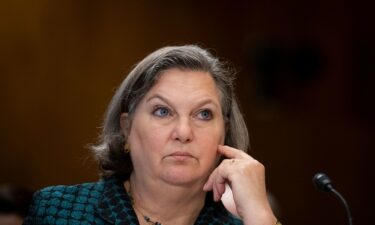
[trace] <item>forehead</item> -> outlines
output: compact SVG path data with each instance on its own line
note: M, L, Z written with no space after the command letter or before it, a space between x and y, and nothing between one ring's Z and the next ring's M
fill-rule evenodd
M154 94L152 93L157 92L161 92L167 94L177 95L180 93L185 94L186 97L192 96L203 97L203 96L216 98L219 99L220 97L220 92L218 87L211 74L208 72L197 70L187 70L183 69L173 68L162 72L157 80L153 86L146 95Z

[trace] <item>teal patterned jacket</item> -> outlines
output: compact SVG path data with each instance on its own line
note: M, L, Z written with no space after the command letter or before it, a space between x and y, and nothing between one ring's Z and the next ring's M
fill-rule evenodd
M32 204L29 213L24 222L24 225L104 225L110 224L121 225L138 225L139 223L133 209L128 195L123 186L123 179L112 177L93 183L87 183L71 186L54 186L45 188L37 192L34 196ZM197 219L194 225L242 225L241 221L230 214L224 207L221 202L217 203L212 200L212 193L208 193L206 198L206 202Z

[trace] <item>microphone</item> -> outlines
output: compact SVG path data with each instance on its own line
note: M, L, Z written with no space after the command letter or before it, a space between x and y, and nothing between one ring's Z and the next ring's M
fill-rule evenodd
M345 208L347 214L348 222L349 225L352 225L352 218L349 206L346 201L344 197L336 190L333 187L332 183L330 179L326 174L322 173L317 173L313 178L313 182L316 187L319 191L326 192L331 192L335 194L335 196L339 198L343 204Z

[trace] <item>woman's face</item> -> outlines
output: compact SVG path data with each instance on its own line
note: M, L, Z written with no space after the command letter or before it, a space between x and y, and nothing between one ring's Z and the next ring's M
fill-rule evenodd
M135 175L139 174L146 179L154 179L176 185L203 184L216 164L218 159L217 152L218 145L224 143L225 132L219 93L213 78L207 72L175 69L171 69L163 72L158 81L143 98L137 107L132 122L128 138ZM121 121L124 129L127 115L123 113Z

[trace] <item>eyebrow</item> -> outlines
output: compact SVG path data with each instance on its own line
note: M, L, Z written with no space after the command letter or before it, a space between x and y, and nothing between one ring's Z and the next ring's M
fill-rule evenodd
M146 102L148 102L154 99L159 99L165 102L169 105L173 106L173 105L169 100L162 96L158 94L156 94L152 96L147 99ZM198 101L198 106L200 106L211 103L212 104L216 107L220 108L220 105L217 104L212 100L208 98L209 99L203 99L202 101Z

